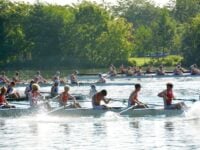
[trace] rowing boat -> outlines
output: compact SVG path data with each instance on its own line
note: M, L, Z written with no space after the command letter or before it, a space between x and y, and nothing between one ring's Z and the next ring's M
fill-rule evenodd
M134 85L134 83L130 83L118 82L101 83L87 82L89 83L84 82L80 82L78 85L76 84L72 84L68 83L64 84L60 84L60 86L66 86L64 85L74 86L89 86L93 84L93 85L100 86L123 86ZM52 83L40 83L39 86L42 87L46 87L51 86L53 85L53 81ZM27 84L16 84L16 87L23 87ZM4 84L0 84L0 86L7 86Z
M124 108L118 107L114 108L113 108L106 110L97 110L89 108L85 108L69 109L62 109L51 114L51 115L62 116L67 116L80 117L96 116L100 116L108 112L113 112L117 113L121 112ZM131 109L120 114L120 115L132 117L139 117L154 116L158 116L162 115L167 116L174 116L179 115L184 113L184 110L168 110L161 108L147 108L143 109Z
M99 117L106 114L106 113L111 112L117 114L119 114L123 116L134 117L139 117L158 116L175 116L180 115L184 113L184 110L176 110L178 109L172 110L168 110L161 108L154 108L136 109L131 109L122 113L119 113L125 108L119 107L115 107L107 110L97 110L90 108L78 108L76 109L72 108L60 109L51 113L51 116L68 117L91 117L91 116L95 117ZM38 112L36 109L24 108L12 108L10 109L0 109L0 116L3 117L19 117L23 115L31 115L38 114Z
M146 79L151 78L177 78L192 77L190 78L195 77L200 77L200 75L192 75L189 73L185 73L181 75L175 75L172 73L167 73L169 74L162 75L150 74L136 75L128 76L124 74L120 74L115 76L108 76L110 75L105 76L106 78L113 79L141 79L145 78L143 79L148 78ZM97 80L98 78L98 76L79 76L79 78L78 76L79 80L83 80L90 79Z

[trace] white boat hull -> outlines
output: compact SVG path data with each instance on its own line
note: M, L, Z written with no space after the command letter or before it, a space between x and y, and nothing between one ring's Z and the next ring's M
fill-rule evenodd
M184 113L184 110L166 110L162 108L158 108L136 109L132 109L119 114L123 109L124 108L114 108L107 110L97 110L89 108L78 108L76 109L70 108L66 109L61 109L52 113L48 114L52 116L71 117L88 117L92 116L95 117L99 117L106 114L106 113L111 112L115 113L122 116L137 117L157 116L163 115L166 116L173 116L180 115ZM10 109L0 109L0 117L19 117L23 115L34 115L39 113L38 110L34 109L24 109L16 108L12 108Z

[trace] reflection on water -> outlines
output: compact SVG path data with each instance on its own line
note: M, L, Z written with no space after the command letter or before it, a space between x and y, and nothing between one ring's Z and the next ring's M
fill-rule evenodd
M177 150L181 149L185 150L196 149L200 149L200 129L199 131L200 123L200 102L194 103L190 102L186 102L191 108L186 114L186 116L166 117L160 116L162 117L132 118L119 116L117 113L109 112L102 116L97 118L89 117L75 117L77 118L69 117L51 117L43 115L33 116L35 117L7 118L0 118L0 149L14 149L18 150L25 149L76 149L76 150L83 149L91 150L102 149L135 149L139 150L154 149L162 149L166 150L170 149ZM163 104L162 99L157 97L157 93L164 89L167 82L173 82L175 86L174 87L176 97L184 98L199 99L199 86L200 78L188 78L172 79L174 78L158 79L153 78L151 79L143 79L139 80L135 79L124 80L120 79L116 79L111 82L127 82L134 83L138 82L142 84L142 89L139 98L146 103L159 104ZM119 87L115 86L111 86L105 87L97 86L98 91L99 90L106 88L108 92L108 97L119 99L127 99L134 87L132 86L123 86ZM71 87L71 93L81 93L87 95L90 87ZM123 106L121 102L116 102L109 105ZM91 107L91 103L85 103L85 107ZM47 87L41 90L48 90L51 88Z

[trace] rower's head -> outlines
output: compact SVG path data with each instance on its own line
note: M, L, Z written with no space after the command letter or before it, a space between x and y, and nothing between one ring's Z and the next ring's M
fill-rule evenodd
M96 87L93 83L91 86L91 89L96 89Z
M32 91L38 91L39 89L39 85L35 83L33 84L32 85Z
M139 84L135 84L135 90L140 91L141 89L141 85Z
M14 87L16 85L15 82L12 81L10 84L10 86Z
M98 75L101 79L102 75L100 72Z
M2 87L0 90L1 95L5 95L7 92L7 88L6 87Z
M5 76L5 72L3 71L0 73L4 76Z
M168 90L173 88L173 84L171 83L167 83L166 85Z
M30 82L31 85L35 83L34 79L33 81L32 79Z
M74 74L77 75L78 73L77 69L76 71L75 69Z
M16 76L19 76L19 72L17 70L15 73Z
M64 91L68 92L70 89L70 87L68 86L64 86Z
M101 93L104 97L105 96L107 95L107 91L106 90L102 90Z
M37 75L40 75L40 71L37 71Z

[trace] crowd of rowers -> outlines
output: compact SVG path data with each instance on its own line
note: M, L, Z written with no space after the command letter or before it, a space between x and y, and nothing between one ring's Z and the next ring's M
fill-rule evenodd
M54 84L51 89L51 94L53 94L54 98L58 96L58 101L60 106L64 106L64 107L68 106L71 108L80 108L81 106L78 102L75 97L70 94L69 91L70 90L69 86L64 86L64 88L63 92L59 93L57 88L58 84L56 84L55 82L56 86L56 88ZM49 103L49 101L45 101L43 100L45 100L39 89L40 89L38 84L33 81L32 81L29 86L25 91L27 95L28 99L30 103L30 107L33 108L40 106L41 104L44 105L49 109L51 109L51 107ZM110 98L106 98L107 94L106 90L97 91L95 85L91 85L91 89L90 90L89 95L91 99L92 108L97 110L102 109L108 109L111 108L105 104L109 104L108 103L113 100ZM164 109L183 109L188 107L182 102L173 104L173 100L175 97L173 91L173 84L171 83L167 83L166 85L166 89L159 93L158 92L158 96L163 98ZM141 89L141 85L139 84L135 84L135 88L134 89L130 94L127 105L129 107L133 107L134 109L141 108L148 108L148 105L144 103L139 100L138 95ZM15 106L9 104L6 98L8 90L5 86L0 89L0 107L3 108L15 108ZM73 100L73 103L69 105L69 103L68 103L70 99ZM42 103L38 103L42 101L43 101L45 102ZM103 102L104 104L101 103Z
M167 71L165 70L163 65L161 65L156 69L152 69L154 68L150 65L147 67L145 71L143 71L142 67L133 66L133 67L130 66L126 67L122 64L119 69L119 71L118 73L116 68L113 64L111 64L109 70L110 77L111 76L115 76L119 73L122 74L126 74L128 76L140 76L146 74L153 74L161 76L162 75L166 75L167 73ZM172 72L174 76L175 75L183 75L185 73L191 73L191 75L200 75L200 70L196 64L191 65L189 70L184 69L181 65L182 64L177 64Z

